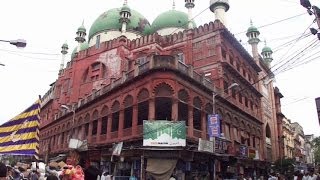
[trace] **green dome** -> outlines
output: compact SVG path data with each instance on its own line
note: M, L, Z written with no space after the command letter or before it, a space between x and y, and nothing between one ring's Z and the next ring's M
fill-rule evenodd
M87 42L83 42L85 43L82 43L80 47L80 51L81 51L85 50L89 48L89 44ZM78 47L75 47L73 51L72 50L71 59L73 59L74 58L77 52Z
M115 8L107 11L98 17L92 25L89 32L89 39L90 39L96 34L103 31L110 30L115 30L119 31L121 29L122 25L119 21L120 17L120 13L121 9L119 8ZM136 11L131 9L131 14L130 21L127 26L127 30L132 30L137 31L143 34L144 35L149 33L150 28L150 24L146 18Z
M78 32L84 32L85 34L86 30L86 29L83 24L78 28Z
M262 50L262 52L271 52L272 53L273 52L271 48L267 46L265 46Z
M188 16L186 13L179 11L173 10L169 10L159 15L153 22L151 28L153 32L155 32L161 29L171 27L183 28L187 29L188 27ZM196 25L194 21L192 21L193 25L193 27L196 27Z
M250 26L247 31L247 34L253 32L258 32L259 33L258 29L254 26Z
M64 48L68 49L68 44L66 43L65 42L62 46L62 48Z
M130 12L131 14L131 10L129 6L127 5L123 5L121 9L122 12Z

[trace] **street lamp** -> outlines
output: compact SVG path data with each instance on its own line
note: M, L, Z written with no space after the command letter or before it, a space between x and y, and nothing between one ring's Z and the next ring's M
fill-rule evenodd
M13 45L14 45L18 48L22 48L26 47L26 40L20 39L16 39L18 40L0 40L0 42L8 42Z
M71 132L72 135L71 136L73 135L73 129L75 117L75 110L74 109L69 107L70 106L65 105L61 105L61 108L66 109L68 111L73 113L72 119Z

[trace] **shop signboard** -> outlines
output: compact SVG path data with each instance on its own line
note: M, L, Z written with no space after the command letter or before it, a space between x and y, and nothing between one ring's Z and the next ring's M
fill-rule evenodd
M256 158L256 150L255 149L251 149L250 147L249 152L249 156L248 154L249 158L254 159Z
M200 138L199 139L198 151L207 152L213 153L214 151L214 141L210 141L204 140Z
M230 149L231 143L231 142L225 139L220 138L216 137L215 138L215 153L224 154L228 154Z
M143 146L147 146L166 147L182 147L186 146L186 126L184 121L179 121L175 122L162 120L157 120L155 121L144 121L143 124Z
M217 114L210 114L210 116L209 114L207 118L208 124L207 122L208 133L209 137L219 137L221 136L220 125L220 116Z
M240 145L239 147L239 151L238 156L240 157L247 158L248 156L248 147L245 145Z

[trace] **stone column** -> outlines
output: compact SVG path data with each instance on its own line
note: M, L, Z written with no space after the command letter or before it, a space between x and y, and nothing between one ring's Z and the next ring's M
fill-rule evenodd
M188 133L187 131L188 135L188 136L192 137L193 135L193 105L192 107L189 103L188 114Z
M149 118L147 119L151 120L155 120L155 98L153 98L149 100L149 104L150 102L149 107Z
M132 119L133 117L132 122L132 135L135 136L139 134L137 134L138 132L138 106L139 105L135 104L133 106L133 112Z
M92 142L92 135L93 123L89 121L89 125L88 136L88 141L89 143Z
M172 121L177 121L178 119L178 100L177 99L173 99L172 108L172 114L171 115Z
M100 140L101 132L102 122L102 118L100 118L98 119L97 132L97 142L101 141Z
M123 137L124 123L124 110L120 110L119 115L119 122L118 133L118 137L119 139Z
M206 113L202 111L201 114L201 118L202 116L201 121L201 135L202 139L206 139L207 135L206 137L207 133L207 123L206 118L207 120L206 115Z
M111 138L111 134L112 120L112 114L110 114L106 117L108 117L107 123L108 121L107 128L107 140L108 142Z

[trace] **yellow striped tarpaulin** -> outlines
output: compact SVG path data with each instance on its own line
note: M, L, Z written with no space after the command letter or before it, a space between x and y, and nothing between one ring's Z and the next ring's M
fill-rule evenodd
M24 111L9 121L5 123L0 126L0 154L21 155L28 155L36 157L38 153L39 141L39 136L38 138L39 130L39 123L40 117L39 119L40 107L40 100L38 100Z

